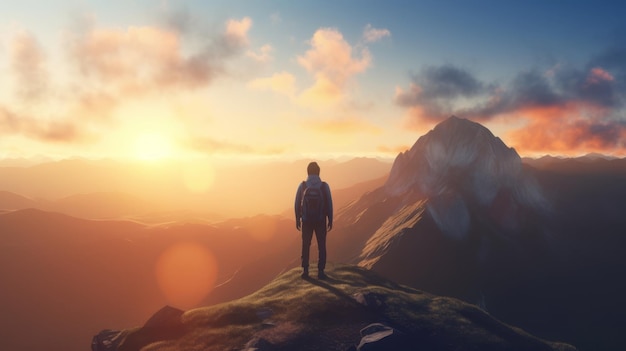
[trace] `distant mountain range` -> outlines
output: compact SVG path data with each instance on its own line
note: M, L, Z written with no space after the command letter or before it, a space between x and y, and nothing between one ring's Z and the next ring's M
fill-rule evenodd
M111 161L65 160L26 167L0 167L0 210L10 210L32 208L64 213L81 218L98 219L131 218L155 224L164 219L187 220L202 218L206 220L217 220L261 214L279 214L290 208L297 187L300 181L306 178L306 168L308 160L293 162L275 162L260 164L219 165L209 169L207 165L172 162L163 164L134 164ZM323 178L332 184L333 190L349 189L355 184L380 179L388 174L391 163L369 158L359 158L346 161L320 161ZM343 204L344 198L339 191L338 204ZM199 182L207 186L199 187Z

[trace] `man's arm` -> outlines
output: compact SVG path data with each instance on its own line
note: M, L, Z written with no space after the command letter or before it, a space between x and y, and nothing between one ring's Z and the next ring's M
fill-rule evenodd
M297 230L301 230L301 209L302 195L302 191L303 183L300 183L297 189L296 195L295 198L294 207L296 226Z
M327 183L323 183L325 184L325 188L327 203L327 215L326 213L328 220L328 231L332 230L333 224L333 204L332 197L329 185Z

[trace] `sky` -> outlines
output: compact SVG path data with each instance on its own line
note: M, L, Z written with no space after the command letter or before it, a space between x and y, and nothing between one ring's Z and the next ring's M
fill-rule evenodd
M522 156L577 155L595 152L626 157L626 6L619 1L366 1L238 1L155 1L3 0L0 6L0 159L36 158L112 158L146 160L207 157L214 158L283 159L349 157L395 157L441 121L453 115L482 123Z

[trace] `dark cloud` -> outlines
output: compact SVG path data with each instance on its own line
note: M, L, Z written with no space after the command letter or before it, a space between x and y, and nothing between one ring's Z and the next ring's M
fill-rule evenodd
M408 89L399 89L394 100L398 105L409 108L411 119L409 125L418 125L424 122L431 123L455 115L484 122L494 119L511 117L522 118L527 122L523 129L513 131L509 134L516 144L527 150L540 151L549 149L562 151L587 149L601 151L626 148L626 117L624 113L626 94L626 46L612 48L593 58L581 68L564 65L557 65L549 69L534 69L518 73L513 79L505 84L497 84L480 80L466 70L448 65L428 68L411 77L411 83Z
M423 93L424 98L429 99L441 99L461 97L471 97L480 94L484 91L484 87L483 83L476 79L472 74L465 70L449 65L437 67L430 67L426 69L418 76L413 79L419 81L423 81L425 87Z
M534 71L523 72L517 75L513 81L509 90L509 106L503 106L503 112L509 112L506 110L515 110L526 106L531 107L538 107L559 105L563 102L562 98L554 89L545 74L532 70Z
M486 86L466 70L450 65L435 67L428 67L412 77L412 84L408 91L402 91L397 94L395 98L396 103L405 107L412 107L419 106L421 111L421 117L429 119L440 119L445 118L454 113L453 104L454 100L460 98L468 98L478 96L488 90Z
M561 67L543 71L536 69L518 73L509 84L501 85L481 81L465 70L448 65L428 68L419 74L412 77L412 84L408 91L402 91L396 95L396 104L406 107L419 107L422 112L422 118L429 119L446 118L453 114L461 115L468 114L477 119L486 120L507 113L529 108L562 106L571 102L582 102L610 109L623 107L626 84L626 49L622 50L613 49L596 58L584 69ZM454 108L455 104L460 98L474 98L475 103L469 106Z

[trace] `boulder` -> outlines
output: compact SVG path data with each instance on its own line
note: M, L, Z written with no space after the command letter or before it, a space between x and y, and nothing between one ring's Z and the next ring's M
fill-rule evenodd
M357 348L357 351L380 351L393 350L395 351L414 350L414 345L411 345L410 338L405 334L393 328L380 323L375 323L369 325L361 330L361 340Z

